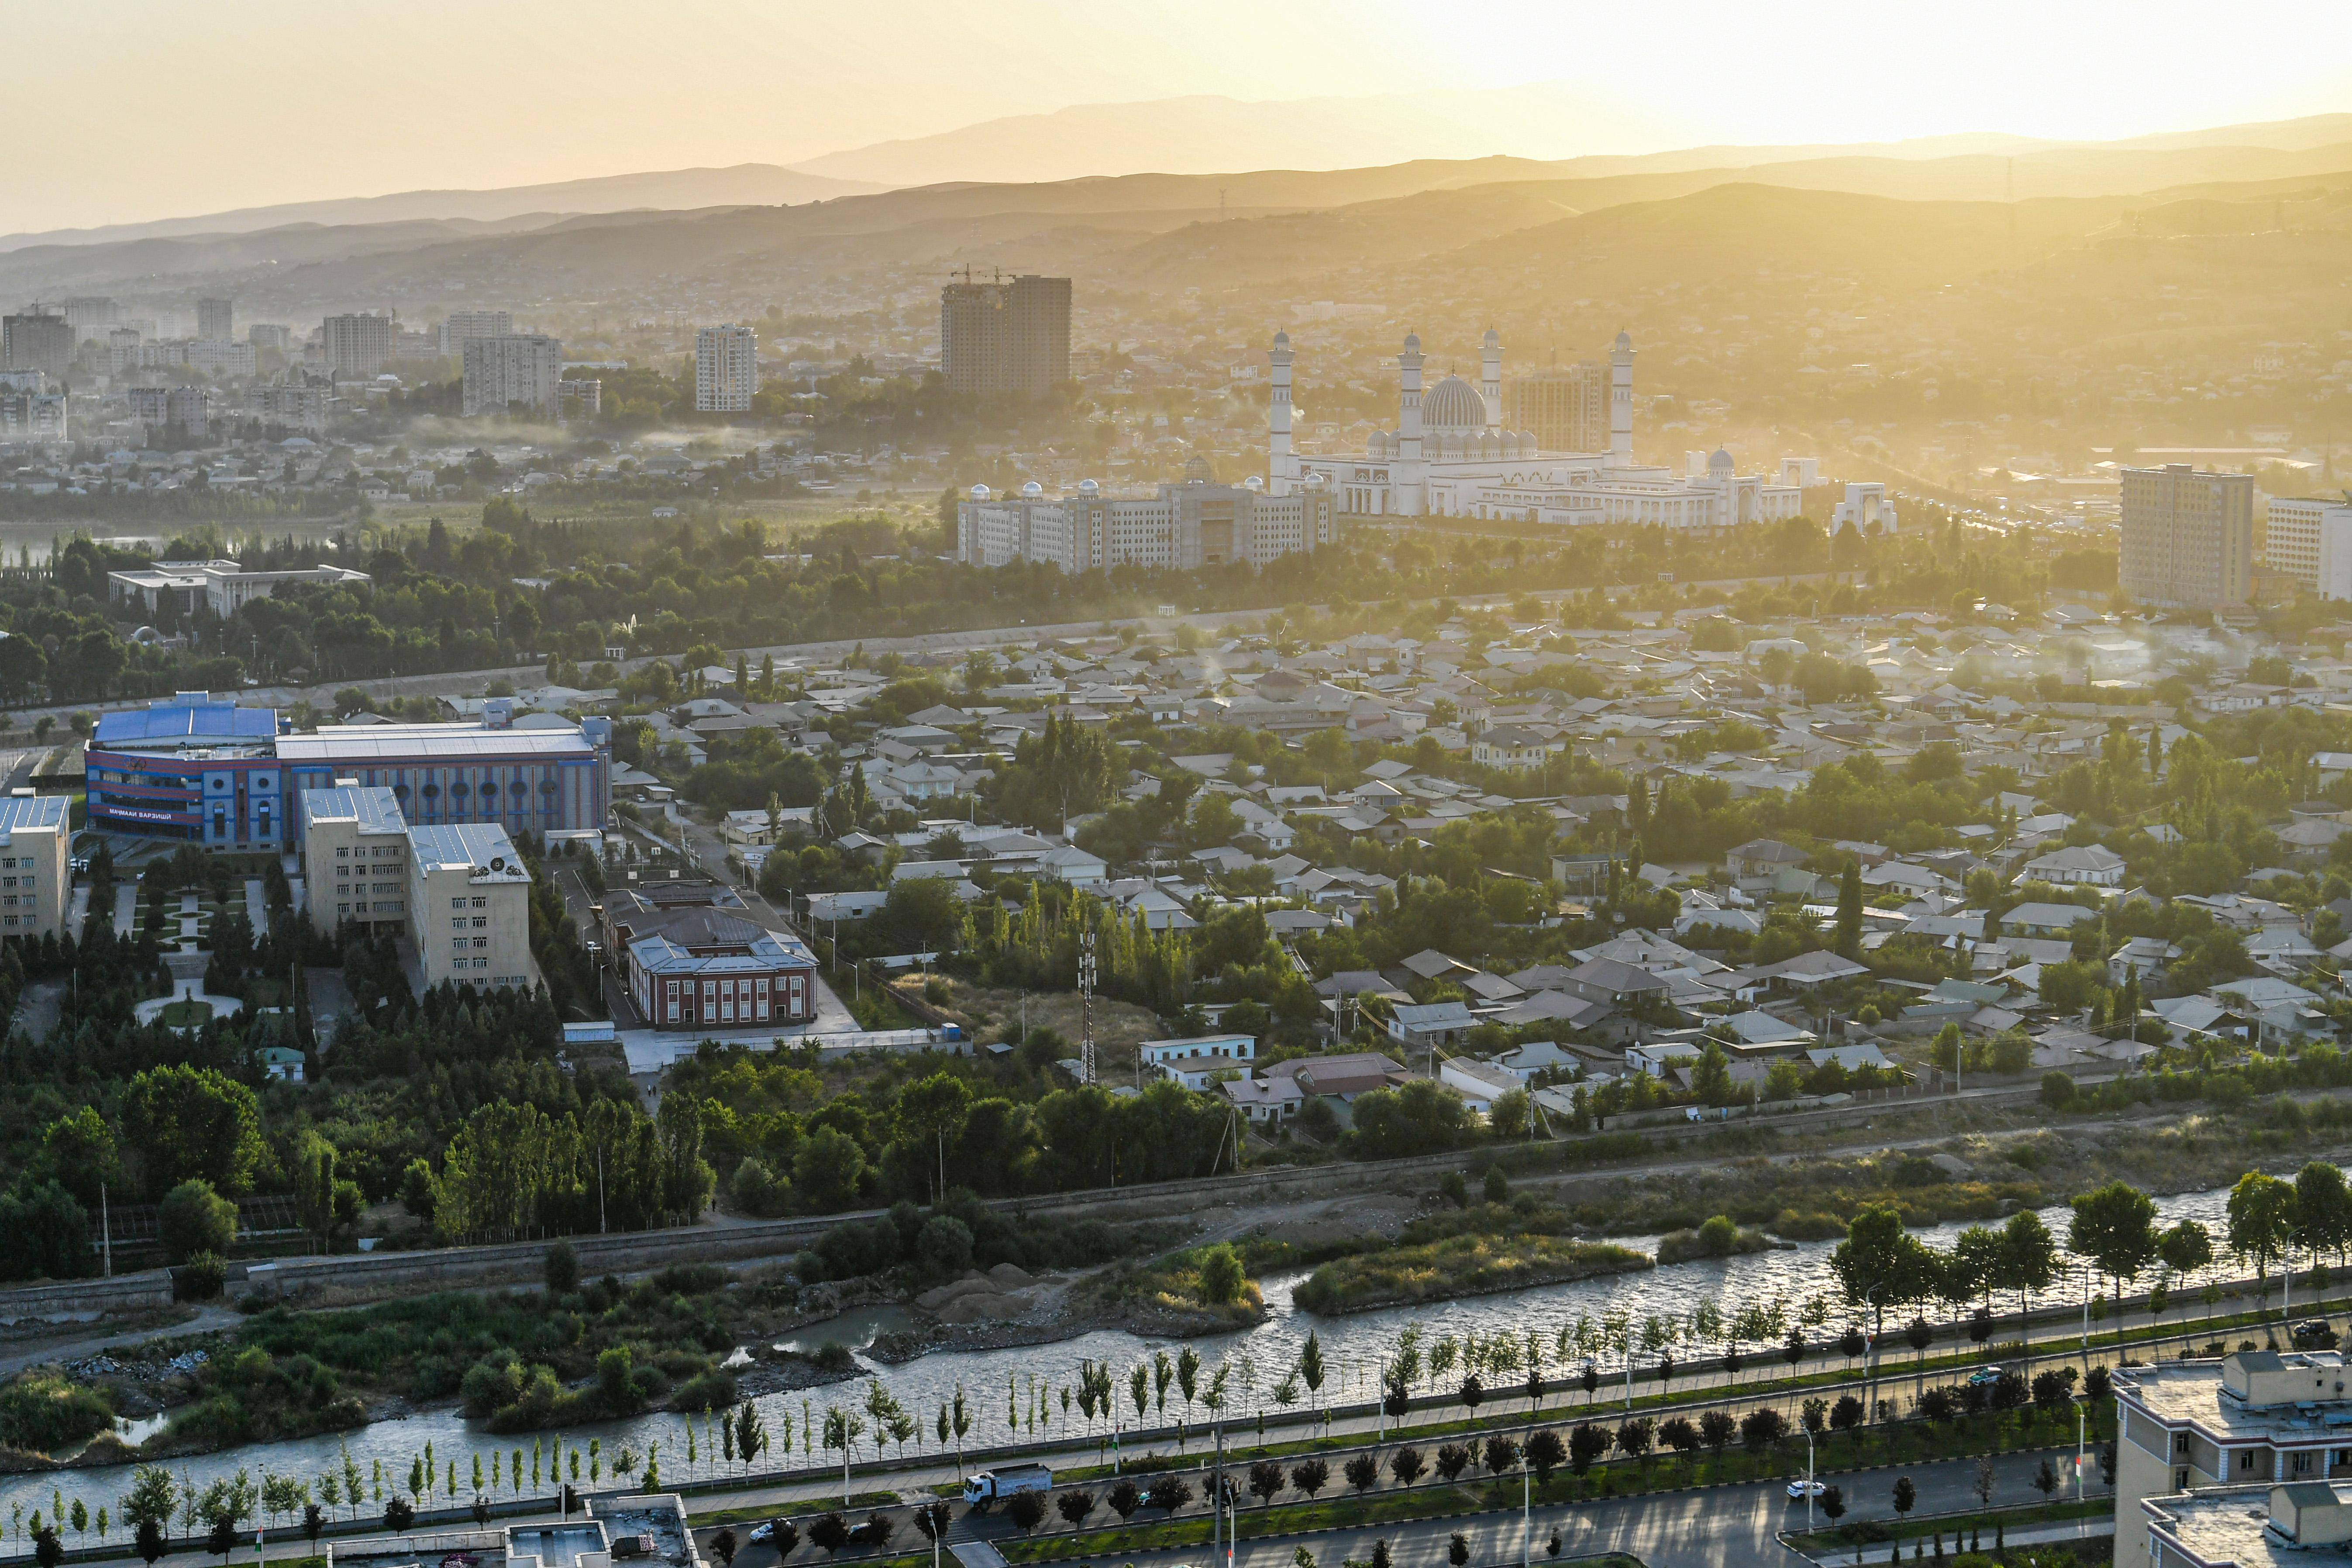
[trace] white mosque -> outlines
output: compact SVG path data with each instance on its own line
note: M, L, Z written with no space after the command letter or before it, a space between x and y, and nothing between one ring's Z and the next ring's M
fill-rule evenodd
M1423 393L1421 342L1408 334L1400 355L1399 424L1393 432L1374 432L1360 457L1302 454L1292 445L1292 352L1286 332L1277 332L1270 351L1269 470L1265 489L1272 496L1328 488L1342 514L1443 516L1574 524L1652 525L1677 531L1711 531L1801 515L1804 493L1797 482L1770 483L1761 475L1739 476L1728 451L1689 455L1683 471L1638 465L1633 460L1633 344L1627 332L1618 333L1610 358L1609 450L1591 453L1540 452L1532 436L1503 429L1502 345L1492 328L1482 339L1480 385L1449 375Z

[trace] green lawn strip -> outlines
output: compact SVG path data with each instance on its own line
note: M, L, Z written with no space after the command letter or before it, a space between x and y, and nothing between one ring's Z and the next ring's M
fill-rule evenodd
M1242 1510L1236 1529L1242 1538L1450 1517L1516 1508L1522 1499L1520 1477L1507 1471L1501 1476L1292 1503ZM2043 1447L2074 1435L2044 1429L2060 1424L2027 1420L2021 1411L1959 1418L1946 1427L1923 1423L1896 1423L1860 1429L1860 1436L1817 1438L1817 1474L1829 1475ZM1607 1461L1581 1479L1562 1471L1534 1490L1535 1502L1551 1504L1790 1479L1803 1471L1804 1456L1801 1439L1760 1451L1732 1446L1722 1452ZM1209 1538L1210 1520L1202 1516L1095 1531L1065 1531L999 1544L1010 1561L1038 1562L1072 1554L1082 1540L1087 1555L1199 1544ZM2112 1430L2113 1412L2086 1428L2088 1441L2103 1442ZM1229 1456L1228 1469L1240 1470L1239 1456Z
M689 1522L697 1528L746 1522L757 1523L778 1518L792 1519L796 1524L836 1511L851 1514L897 1506L899 1500L896 1491L863 1491L851 1493L852 1500L845 1509L835 1502L808 1500L758 1505L742 1505L690 1512Z
M2108 1520L2114 1514L2115 1498L2110 1496L2074 1501L2011 1505L1985 1510L1895 1520L1874 1519L1810 1532L1790 1531L1787 1542L1805 1553L1925 1539L1939 1532L1954 1536L1972 1529L1990 1532L1997 1523L2008 1530L2088 1519Z
M213 1017L213 1009L209 1004L191 999L181 999L169 1004L159 1012L160 1021L167 1026L179 1027L200 1026Z

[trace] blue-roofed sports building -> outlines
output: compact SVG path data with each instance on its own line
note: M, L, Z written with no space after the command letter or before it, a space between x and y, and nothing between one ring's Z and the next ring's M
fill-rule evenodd
M85 754L89 825L92 828L241 848L278 847L291 829L275 747L280 727L276 711L211 700L205 693L182 693L142 710L100 715Z
M181 840L231 850L285 850L300 843L299 793L344 783L389 789L411 826L492 824L516 835L604 827L610 808L610 721L591 719L576 729L518 730L506 727L503 707L488 722L325 726L311 733L286 733L276 711L184 693L143 710L101 716L85 756L89 826L107 831Z

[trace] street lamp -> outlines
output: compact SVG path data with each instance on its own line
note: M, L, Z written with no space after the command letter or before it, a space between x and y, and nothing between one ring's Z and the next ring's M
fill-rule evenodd
M1804 1489L1806 1500L1809 1535L1814 1528L1814 1436L1811 1426L1803 1427L1808 1449L1808 1459Z

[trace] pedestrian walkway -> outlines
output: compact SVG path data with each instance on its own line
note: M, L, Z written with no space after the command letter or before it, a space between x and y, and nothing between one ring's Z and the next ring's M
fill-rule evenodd
M264 880L258 878L247 878L243 880L248 921L257 937L267 932L269 918L269 910Z
M113 923L116 935L122 938L135 937L139 890L136 881L118 883L115 891Z
M1007 1561L997 1548L987 1542L976 1540L950 1540L948 1543L949 1549L962 1568L1007 1568Z
M201 978L178 978L173 995L152 998L139 1003L134 1009L135 1021L142 1025L153 1022L168 1007L178 1002L192 1001L203 1003L211 1007L213 1017L226 1017L241 1012L245 1004L238 998L204 992Z

